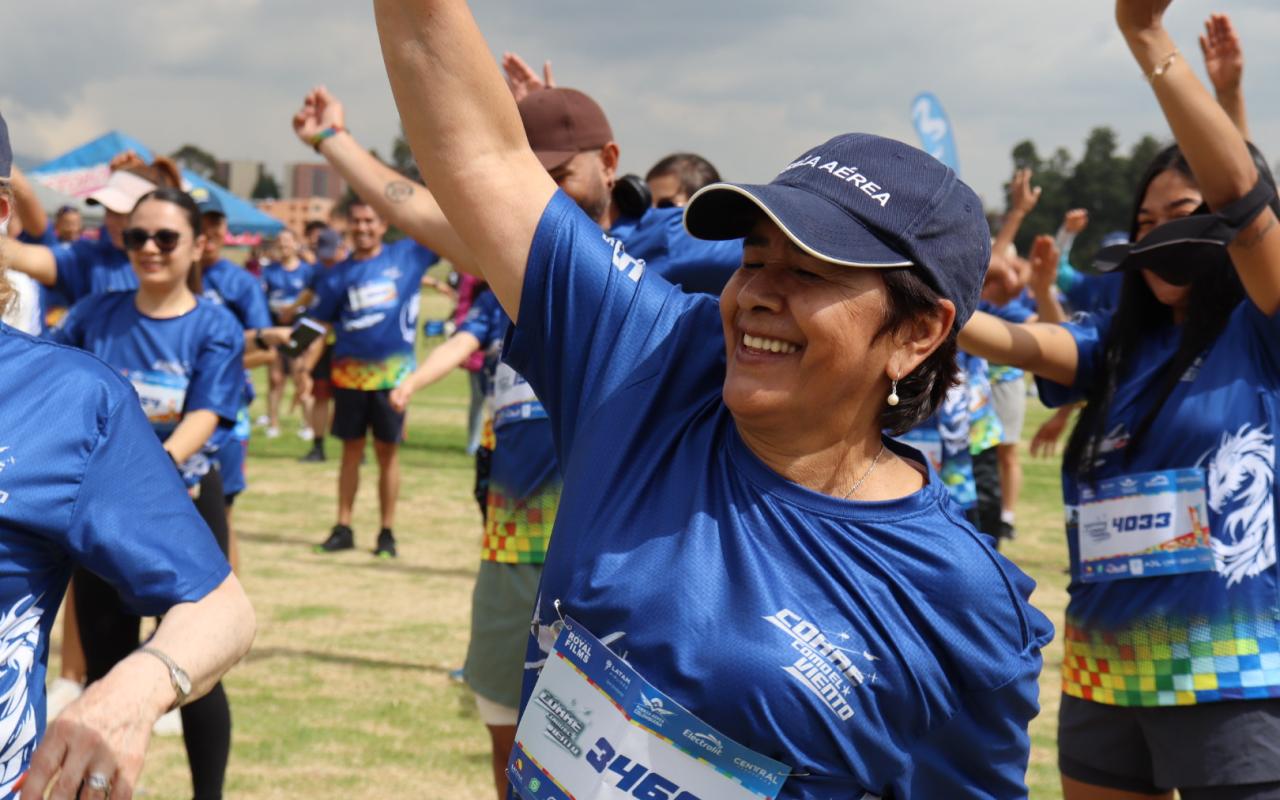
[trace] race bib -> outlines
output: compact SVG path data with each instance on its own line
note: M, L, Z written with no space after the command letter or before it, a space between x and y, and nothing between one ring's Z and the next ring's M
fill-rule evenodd
M899 437L898 440L920 451L928 460L936 472L941 473L943 458L943 445L940 432L935 428L918 428L909 431Z
M1205 472L1195 467L1121 476L1081 488L1079 507L1068 508L1068 529L1078 542L1080 580L1088 583L1215 570L1206 500Z
M368 309L376 308L396 303L398 296L398 291L395 283L391 281L380 280L361 284L348 289L348 306L352 312L358 312Z
M512 422L546 418L547 414L531 387L515 370L505 363L499 362L495 370L494 379L493 419L495 429Z
M584 628L567 618L518 725L515 744L506 773L521 800L773 800L790 772L786 766L747 749L697 718L648 682Z
M160 431L169 431L176 427L182 418L185 405L185 396L189 381L186 376L156 371L142 370L122 370L122 374L131 382L139 397L143 411L152 425Z

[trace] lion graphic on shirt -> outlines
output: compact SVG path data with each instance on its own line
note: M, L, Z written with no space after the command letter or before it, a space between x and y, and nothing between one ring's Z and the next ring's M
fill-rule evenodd
M36 745L37 728L36 711L31 700L30 689L39 641L39 625L42 614L37 598L29 595L19 601L0 618L0 748L0 796L6 796L13 791L15 782L21 777L24 765L28 763Z
M1233 433L1225 431L1216 450L1202 457L1201 464L1208 458L1208 505L1221 520L1213 540L1217 572L1226 578L1228 587L1261 573L1275 565L1274 465L1275 455L1273 439L1263 426L1252 428L1246 424Z

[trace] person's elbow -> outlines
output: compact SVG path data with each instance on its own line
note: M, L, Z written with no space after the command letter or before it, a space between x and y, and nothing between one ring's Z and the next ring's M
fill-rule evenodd
M243 587L234 573L229 573L227 578L209 595L216 600L213 614L218 619L212 620L225 632L227 639L225 657L229 664L240 661L249 651L256 635L256 613Z

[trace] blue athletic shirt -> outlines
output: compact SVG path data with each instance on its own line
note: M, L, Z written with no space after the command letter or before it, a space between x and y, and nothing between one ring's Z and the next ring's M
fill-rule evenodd
M947 391L941 407L925 421L898 439L928 455L930 464L948 490L952 499L965 511L976 506L976 483L974 478L970 448L971 434L971 414L970 409L972 393L968 384L968 372L962 366L957 375L958 382Z
M108 292L131 291L138 288L138 281L126 253L113 245L106 227L101 226L97 240L81 239L71 243L58 245L51 248L55 259L57 275L55 287L69 303L74 304L88 295Z
M408 238L382 245L379 255L361 261L352 256L336 266L317 282L317 300L310 314L320 320L336 323L337 336L332 355L331 378L334 387L370 391L393 389L414 369L416 332L422 275L439 260L437 254Z
M1130 433L1147 412L1161 380L1161 370L1177 349L1180 332L1173 324L1151 332L1132 361L1112 401L1101 458L1092 480L1173 468L1198 467L1206 470L1208 511L1217 571L1092 583L1071 582L1065 636L1064 691L1070 695L1114 705L1182 705L1223 700L1280 697L1280 611L1275 548L1277 493L1274 477L1276 458L1275 434L1280 420L1280 314L1267 317L1247 300L1234 310L1222 335L1189 367L1135 451L1126 449ZM1112 316L1088 315L1065 325L1080 350L1075 384L1068 388L1039 378L1042 399L1053 407L1088 397ZM1062 475L1068 516L1079 501L1079 486L1073 475ZM1073 576L1078 574L1078 543L1069 540Z
M261 329L272 325L266 295L260 283L248 271L225 259L220 259L202 271L203 297L216 305L223 306L233 314L243 330ZM231 435L240 445L220 447L217 455L222 474L224 494L237 495L248 487L245 471L245 450L252 431L249 408L255 397L250 371L244 370L242 401Z
M282 310L296 304L301 293L312 285L313 275L317 270L316 266L304 261L299 261L298 265L292 270L286 268L281 262L268 263L262 270L261 285L266 293L269 308L274 316L278 317Z
M176 603L198 601L225 579L230 569L140 410L135 393L114 369L88 354L26 336L0 323L0 527L0 647L4 654L0 677L0 797L11 797L16 780L27 771L32 753L44 733L46 669L54 622L74 564L82 565L112 585L135 614L159 615Z
M559 473L550 426L545 411L525 382L510 366L499 362L499 356L510 322L493 292L485 290L473 303L458 330L473 335L486 353L487 393L493 407L493 424L496 443L491 461L490 482L498 487L505 497L522 501Z
M1059 264L1057 286L1063 293L1070 311L1074 313L1084 312L1096 313L1114 310L1118 304L1123 281L1123 273L1119 271L1097 275L1080 272L1073 267L1064 252Z
M198 410L212 410L222 422L205 447L183 465L184 478L193 486L209 469L208 459L226 442L240 406L243 389L243 331L230 313L200 297L192 310L175 318L161 319L144 316L135 305L135 292L117 292L90 296L72 307L63 325L49 335L56 341L89 351L117 369L133 385L156 435L163 441L173 432L186 414Z
M683 208L648 208L641 218L623 218L610 229L611 236L622 241L630 255L645 262L647 268L688 292L701 292L718 296L729 279L741 264L741 240L711 241L694 238L683 227Z
M781 798L858 798L863 791L900 798L1025 796L1029 720L1036 715L1041 648L1053 636L1050 621L1026 602L1034 584L965 522L933 473L921 491L889 502L852 502L813 492L775 474L747 448L721 398L726 352L716 298L684 293L637 262L557 191L544 213L529 254L518 323L509 335L504 357L531 383L549 413L565 487L540 589L527 661L535 667L547 655L560 613L572 617L604 640L651 682L705 721L749 748L793 767ZM891 441L892 450L919 462L919 453ZM808 688L788 670L820 676ZM536 676L530 670L524 683L526 704Z

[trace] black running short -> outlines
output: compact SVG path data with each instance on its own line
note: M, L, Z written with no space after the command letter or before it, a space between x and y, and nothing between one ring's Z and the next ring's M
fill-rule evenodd
M1142 794L1160 795L1177 788L1184 800L1280 800L1280 700L1229 701L1170 707L1123 707L1106 705L1063 695L1059 715L1059 768L1064 776L1086 784Z
M334 408L331 432L334 437L344 440L362 440L370 430L376 440L385 443L400 443L403 439L405 414L394 411L389 400L390 390L367 391L341 388L333 388Z

